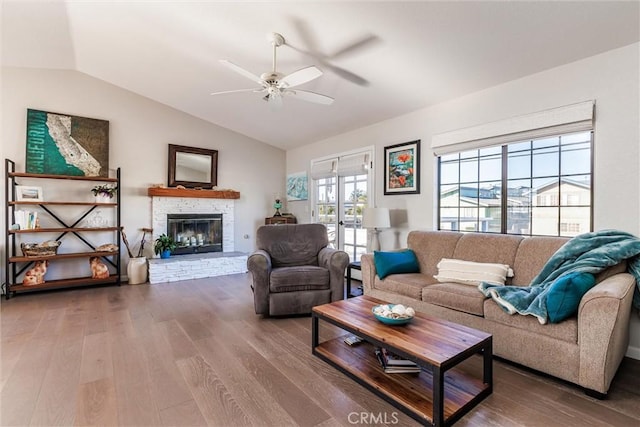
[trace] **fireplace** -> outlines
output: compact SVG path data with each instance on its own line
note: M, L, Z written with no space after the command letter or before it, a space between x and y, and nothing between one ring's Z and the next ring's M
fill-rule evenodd
M167 214L167 234L175 240L178 246L173 252L174 255L188 254L208 252L223 252L223 214L182 214Z

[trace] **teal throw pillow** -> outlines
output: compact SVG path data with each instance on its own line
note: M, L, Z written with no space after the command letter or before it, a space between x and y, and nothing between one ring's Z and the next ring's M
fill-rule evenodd
M554 282L550 287L547 294L547 306L548 316L551 323L558 323L574 315L578 310L579 304L585 293L595 285L595 279L594 274L578 272L574 272L561 277Z
M388 252L374 251L374 262L378 276L382 279L391 274L408 273L415 273L419 272L419 265L415 254L412 250L408 249L407 250L392 252Z

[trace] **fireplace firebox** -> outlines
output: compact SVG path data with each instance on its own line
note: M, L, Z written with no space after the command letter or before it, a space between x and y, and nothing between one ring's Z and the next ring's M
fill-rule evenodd
M174 255L210 252L223 252L223 246L222 224L223 218L223 214L167 214L167 234L174 239L177 244L177 248L173 251Z

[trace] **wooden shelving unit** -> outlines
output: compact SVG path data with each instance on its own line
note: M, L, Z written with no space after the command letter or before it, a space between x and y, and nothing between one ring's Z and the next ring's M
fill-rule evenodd
M120 259L121 245L119 236L120 226L120 191L116 191L116 201L112 203L99 203L91 201L16 201L16 187L19 179L36 180L62 180L90 182L111 182L121 189L121 175L118 167L117 178L73 176L38 174L15 172L15 163L7 158L5 164L6 177L5 182L5 204L6 208L5 225L5 247L7 252L5 270L5 294L7 299L19 292L30 292L48 289L121 283L121 263ZM69 260L86 258L99 257L113 270L108 278L96 279L89 277L72 277L46 281L40 285L24 286L20 277L37 261L62 262ZM73 235L86 245L89 250L69 253L60 253L44 256L26 256L20 253L16 240L17 237L31 234L39 235L45 233L59 234L54 240L60 240L69 235ZM39 207L39 215L46 215L59 223L61 227L53 227L13 230L11 225L15 223L15 208L25 206ZM105 227L78 227L79 223L98 207L111 208L115 209L116 225ZM113 232L113 242L117 247L117 251L99 251L82 235L97 232ZM70 221L62 218L51 209L65 206L86 207L80 215Z

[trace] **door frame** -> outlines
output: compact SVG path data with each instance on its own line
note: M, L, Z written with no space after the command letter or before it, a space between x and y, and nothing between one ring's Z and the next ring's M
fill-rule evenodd
M309 169L312 170L311 166L315 163L334 159L338 161L342 157L350 156L358 154L369 154L369 169L367 183L367 207L375 206L375 180L375 168L376 162L375 149L375 145L371 145L318 158L311 159ZM336 175L336 206L337 214L334 224L336 228L336 248L343 247L344 243L339 239L345 235L340 229L339 221L344 220L342 207L346 196L342 194L343 178ZM310 185L310 195L309 199L310 207L309 222L316 222L316 217L315 213L317 201L317 190L315 180L312 179ZM367 248L369 241L369 237L367 232Z

